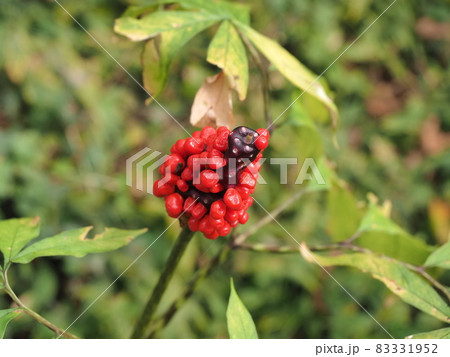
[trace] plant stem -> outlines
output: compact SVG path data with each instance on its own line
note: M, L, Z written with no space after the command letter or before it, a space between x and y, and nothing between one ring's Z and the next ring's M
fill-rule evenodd
M263 244L259 243L255 244L242 243L233 245L233 249L241 249L255 252L276 253L298 253L299 249L298 247L288 246L282 246ZM320 245L308 247L309 251L318 251L342 249L352 250L352 251L369 254L376 254L376 253L368 249L354 245L355 244L350 243L358 237L355 235L346 240L338 243L324 245ZM411 264L392 258L381 255L384 258L394 261L415 272L427 280L437 289L443 293L450 302L450 291L443 285L426 272L424 267Z
M178 237L166 263L164 268L148 302L140 318L135 327L132 338L142 338L146 335L146 331L160 302L163 295L167 288L169 283L180 260L194 234L189 228L183 228Z
M254 224L252 226L249 230L240 234L236 237L231 239L227 245L205 266L198 270L193 278L188 284L186 289L175 301L169 308L164 315L155 321L154 327L149 336L151 338L155 337L170 321L176 313L193 293L199 284L201 282L209 276L214 269L228 258L232 250L240 247L248 237L260 228L273 221L269 215L267 215ZM293 203L302 197L308 191L304 189L296 192L287 200L271 212L272 217L276 217Z
M167 325L176 313L187 300L191 297L198 285L210 275L214 269L225 261L229 256L232 249L232 244L227 244L209 263L198 270L194 276L189 282L185 290L159 319L155 321L154 327L147 338L155 338Z
M77 339L80 338L58 327L28 307L19 299L10 286L6 273L7 269L6 268L3 274L4 284L4 290L19 307L21 308L31 317L57 334L57 335L72 339Z
M263 244L259 243L253 244L244 243L240 245L236 245L232 248L245 250L255 252L278 253L298 253L299 251L298 247L288 246L282 246Z

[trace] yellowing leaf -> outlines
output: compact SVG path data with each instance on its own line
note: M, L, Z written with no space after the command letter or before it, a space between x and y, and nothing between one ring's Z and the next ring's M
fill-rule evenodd
M244 100L246 98L248 83L248 63L245 48L234 26L228 21L224 21L219 28L208 48L207 61L216 65L223 70L232 88L238 92L240 100Z
M258 336L255 325L252 318L250 314L235 291L233 280L231 278L231 289L229 301L227 311L227 323L229 335L231 339L257 339Z
M282 75L296 86L314 97L324 104L328 109L330 113L334 127L337 127L338 113L337 108L333 101L327 94L323 86L316 80L316 76L291 54L276 42L247 26L236 21L236 24L240 30L254 45L278 70Z
M347 266L356 268L364 272L369 273L376 279L382 282L394 293L407 303L439 319L448 323L450 322L450 308L434 289L422 278L398 262L390 259L381 257L374 254L359 253L343 254L335 256L328 256L321 254L313 254L304 244L301 252L305 259L312 262L317 262L323 266Z
M123 17L116 20L114 28L115 32L116 32L127 37L133 41L142 41L154 37L160 33L177 29L181 31L191 31L191 27L200 25L204 26L204 28L220 20L220 17L211 13L205 12L183 11L158 11L138 19L130 17Z
M117 249L127 244L136 237L144 233L147 230L124 230L112 228L107 228L102 234L98 234L91 239L86 237L92 227L83 227L85 228L76 229L64 232L52 237L46 238L31 245L22 251L11 260L15 263L28 263L37 257L54 256L63 256L65 255L78 257L82 257L90 253L94 253L105 252Z
M191 110L190 121L191 124L198 127L204 127L208 125L215 126L224 126L231 128L234 124L234 118L232 110L232 99L229 85L222 71L220 73L214 76L207 77L195 97L193 105Z

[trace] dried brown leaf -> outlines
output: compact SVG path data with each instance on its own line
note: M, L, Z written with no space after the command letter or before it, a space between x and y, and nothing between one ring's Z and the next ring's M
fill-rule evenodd
M197 93L192 106L190 118L190 123L195 126L200 127L204 127L208 125L215 126L225 126L229 128L234 127L234 118L232 110L232 100L230 86L222 71L220 73L214 76L207 77Z

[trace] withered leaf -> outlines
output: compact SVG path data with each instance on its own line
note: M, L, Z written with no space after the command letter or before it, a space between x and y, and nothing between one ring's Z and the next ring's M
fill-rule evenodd
M220 73L214 76L207 77L195 96L194 102L192 106L190 118L190 123L195 126L200 127L204 127L210 125L214 127L223 126L230 128L234 126L234 118L232 110L232 100L230 86L222 71Z

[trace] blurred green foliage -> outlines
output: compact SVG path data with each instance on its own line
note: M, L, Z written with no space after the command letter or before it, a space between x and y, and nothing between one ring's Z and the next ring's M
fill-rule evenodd
M56 4L49 2L3 0L0 21L0 219L40 215L42 237L92 224L99 233L106 226L130 229L149 227L149 232L119 251L81 258L38 259L11 272L10 282L24 302L60 327L67 327L170 223L161 200L125 186L125 160L144 146L167 153L172 142L186 135L156 103L145 106L146 93ZM392 200L392 217L402 228L432 246L447 242L450 218L450 131L450 6L448 1L399 1L324 74L340 112L338 134L339 150L332 145L330 125L310 126L310 119L325 124L330 120L327 111L306 95L297 106L280 119L266 156L277 157L326 154L342 181L336 178L329 193L311 193L281 215L280 221L295 238L310 244L343 240L358 228L366 208L366 192L372 192L382 200ZM184 338L227 337L226 314L230 276L234 277L236 288L252 315L260 338L365 338L387 336L321 269L296 255L276 255L238 251L203 284L166 329L161 337ZM320 73L388 6L390 2L313 0L250 1L252 26L280 43L316 73ZM127 337L156 280L178 229L175 224L70 329L82 337ZM332 274L395 338L444 327L441 322L403 303L380 283L346 267L333 268ZM137 79L141 81L140 44L128 41L113 32L114 21L130 5L148 5L148 1L65 1L61 4ZM158 101L187 128L191 103L205 77L218 71L205 61L207 45L214 33L214 27L195 37L173 60L167 86ZM161 310L176 298L195 268L219 251L225 242L197 238L189 249L162 303ZM257 72L252 65L247 101L234 100L237 123L255 127L263 126L263 109ZM277 167L264 167L262 173L270 186L259 185L255 197L268 209L288 198L296 187L279 185ZM272 113L276 119L299 93L274 69L270 72ZM52 333L23 314L7 327L6 337L52 337ZM250 242L293 243L283 230L273 223L251 237ZM266 214L255 205L249 224ZM311 144L311 136L323 138L323 148ZM9 300L0 294L0 309L8 308ZM449 286L450 276L444 274L440 279ZM288 171L295 181L298 172Z

